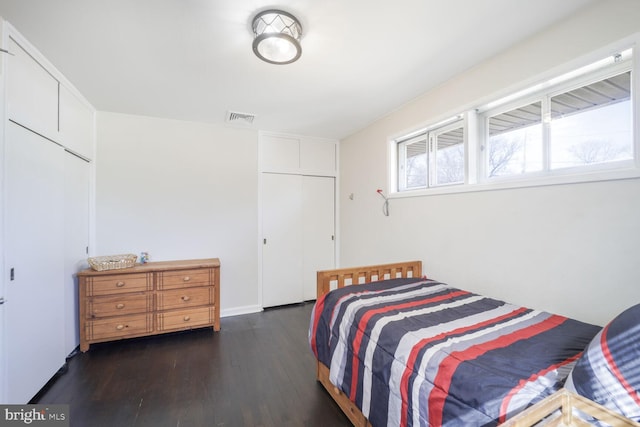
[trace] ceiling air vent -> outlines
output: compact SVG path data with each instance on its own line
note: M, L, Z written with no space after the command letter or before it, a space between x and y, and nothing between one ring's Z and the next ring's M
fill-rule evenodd
M227 123L241 125L252 125L256 115L246 113L227 111L225 120Z

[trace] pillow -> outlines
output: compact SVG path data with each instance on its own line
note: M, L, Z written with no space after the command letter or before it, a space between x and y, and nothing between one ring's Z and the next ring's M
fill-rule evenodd
M565 388L598 403L635 421L640 421L640 303L622 312L601 330L592 340L570 373L565 384Z

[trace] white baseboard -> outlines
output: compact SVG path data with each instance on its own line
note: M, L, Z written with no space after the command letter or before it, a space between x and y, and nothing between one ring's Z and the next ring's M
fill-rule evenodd
M258 313L263 311L263 307L256 305L251 306L247 306L239 307L228 309L221 310L220 317L228 317L246 314Z

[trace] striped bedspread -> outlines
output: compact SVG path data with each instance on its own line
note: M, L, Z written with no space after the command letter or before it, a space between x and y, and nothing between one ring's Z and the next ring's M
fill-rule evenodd
M354 402L374 426L475 426L496 425L560 388L573 365L589 342L600 328L560 316L513 305L425 279L392 279L364 285L350 286L333 291L318 300L313 310L309 333L310 345L318 360L330 368L330 380Z

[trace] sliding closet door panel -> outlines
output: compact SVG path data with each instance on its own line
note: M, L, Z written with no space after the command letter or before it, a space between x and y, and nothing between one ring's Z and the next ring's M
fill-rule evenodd
M6 378L8 370L6 363L6 357L5 338L5 292L2 283L0 282L0 344L0 402L7 402L6 383Z
M6 133L6 269L11 276L6 286L5 321L5 355L8 368L7 377L7 403L27 403L65 362L64 345L64 291L63 287L64 261L62 246L64 235L64 150L59 146L9 121Z
M316 274L317 270L331 269L335 267L335 209L334 205L335 179L332 177L304 176L302 188L303 208L303 276L302 276L304 300L316 299Z
M64 252L65 258L64 269L65 329L65 346L64 351L66 355L70 354L79 344L78 305L77 279L75 273L89 267L87 262L89 241L90 163L70 153L65 153L65 181L64 185L65 199L65 248Z
M273 174L263 173L262 178L262 228L263 234L262 263L263 306L267 307L300 302L303 298L303 294L300 279L302 272L302 203L301 199L302 177L297 175Z

